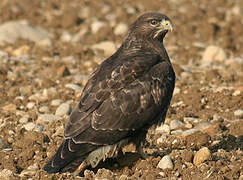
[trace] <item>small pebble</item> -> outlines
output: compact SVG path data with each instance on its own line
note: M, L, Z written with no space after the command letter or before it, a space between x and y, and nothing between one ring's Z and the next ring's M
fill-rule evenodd
M39 171L39 168L37 164L33 164L35 165L32 165L28 167L26 168L28 169L25 169L21 172L19 176L21 177L30 176L34 176L36 173L38 169Z
M100 29L106 25L107 24L101 21L94 21L91 25L91 31L93 34L97 33Z
M210 159L211 155L210 150L206 147L201 148L197 153L196 151L196 153L193 160L193 164L197 166L198 165L199 165L205 161Z
M241 94L241 91L239 90L235 90L237 91L233 91L235 92L231 95L236 96L237 96Z
M166 124L161 125L163 126L158 126L155 131L157 132L155 133L163 133L170 134L170 126Z
M176 130L171 131L171 134L174 135L179 135L183 133L184 131L180 129Z
M64 102L60 99L55 99L51 101L51 106L58 106L62 103Z
M197 123L199 120L198 118L190 117L184 117L183 120L185 122Z
M123 174L119 177L119 180L128 180L129 179L127 175Z
M19 119L19 123L20 123L24 124L28 122L28 118L27 117L23 117Z
M32 122L30 122L22 126L28 131L30 131L34 130L34 129L36 126L37 125Z
M39 112L44 113L45 113L49 112L49 108L46 106L42 106L39 108Z
M76 92L80 92L82 88L78 85L76 84L68 83L70 84L66 84L65 87L73 90Z
M40 114L38 117L37 121L36 121L38 124L42 124L49 123L60 120L61 118L62 117L51 114Z
M29 100L34 101L38 101L36 102L40 101L43 101L47 99L49 97L44 94L38 93L36 93L34 94L30 96L29 95Z
M181 92L180 88L176 87L175 86L173 93L173 95L179 94Z
M70 42L72 40L72 36L69 32L65 31L64 31L61 36L60 39L61 41L66 42Z
M174 166L171 158L169 155L167 155L163 157L158 164L157 167L161 169L173 169Z
M218 114L214 114L213 117L213 121L217 121L221 119L221 118Z
M14 174L11 170L7 169L4 169L0 171L0 178L3 180L8 180L15 179Z
M157 144L159 144L165 142L167 138L167 135L166 134L162 134L162 136L157 139Z
M239 110L234 111L234 115L240 117L240 118L243 117L243 110L241 109L237 109Z
M114 34L117 35L122 35L126 33L127 33L128 29L128 26L124 23L119 23L114 30Z
M105 41L101 42L92 46L93 49L103 50L105 55L107 56L111 55L116 51L116 47L114 43L110 41Z
M180 137L185 138L185 137L190 135L194 133L200 131L198 129L192 128L193 129L189 129L184 131L180 134Z
M192 124L188 123L186 123L185 126L185 128L191 129L193 127Z
M27 103L26 107L29 109L34 109L32 108L36 105L35 104L34 102L30 102L28 103Z
M184 123L178 120L172 120L170 123L170 128L171 130L178 129L184 127Z
M62 103L56 110L55 115L60 116L69 115L71 112L71 106L67 103Z
M164 172L159 172L159 175L163 177L165 177L166 176Z

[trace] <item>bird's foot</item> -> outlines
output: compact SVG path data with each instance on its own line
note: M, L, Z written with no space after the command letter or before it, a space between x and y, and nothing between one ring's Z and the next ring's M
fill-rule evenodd
M137 150L140 155L143 159L146 159L152 156L152 155L149 154L145 152L142 146L139 146Z
M79 175L80 173L80 172L84 171L85 167L87 166L85 162L82 162L80 165L74 172L75 175Z

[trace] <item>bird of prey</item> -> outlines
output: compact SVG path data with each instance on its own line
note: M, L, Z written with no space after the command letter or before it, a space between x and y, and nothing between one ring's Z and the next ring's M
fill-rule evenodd
M66 125L64 135L65 139L58 149L54 156L50 159L43 169L49 173L65 172L72 163L79 162L78 170L82 170L88 166L96 167L99 162L108 158L116 157L118 151L123 147L129 143L136 145L138 152L142 152L140 146L144 143L147 131L150 127L160 125L164 121L173 93L175 82L175 74L171 63L163 44L163 40L168 31L172 29L172 24L170 19L161 13L153 12L142 14L132 25L131 24L128 34L120 47L113 55L101 63L91 75L82 92L81 99L72 112Z

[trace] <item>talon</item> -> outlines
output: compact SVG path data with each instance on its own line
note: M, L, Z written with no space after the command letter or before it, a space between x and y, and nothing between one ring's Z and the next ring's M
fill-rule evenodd
M78 173L79 175L81 171L82 172L86 166L86 163L84 162L82 162L79 167L75 170L74 174L78 175Z
M139 146L138 148L138 152L143 159L145 159L151 156L152 155L148 155L150 154L144 152L143 147Z

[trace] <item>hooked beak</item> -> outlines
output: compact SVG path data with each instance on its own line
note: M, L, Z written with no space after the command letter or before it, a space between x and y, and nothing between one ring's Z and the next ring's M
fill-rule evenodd
M170 20L167 20L163 19L160 23L159 27L157 28L163 30L173 31L173 26Z
M160 34L165 31L172 31L173 30L173 26L170 20L167 20L163 19L160 23L158 27L156 28L158 29L155 34L154 37L155 38L159 36L159 34Z

